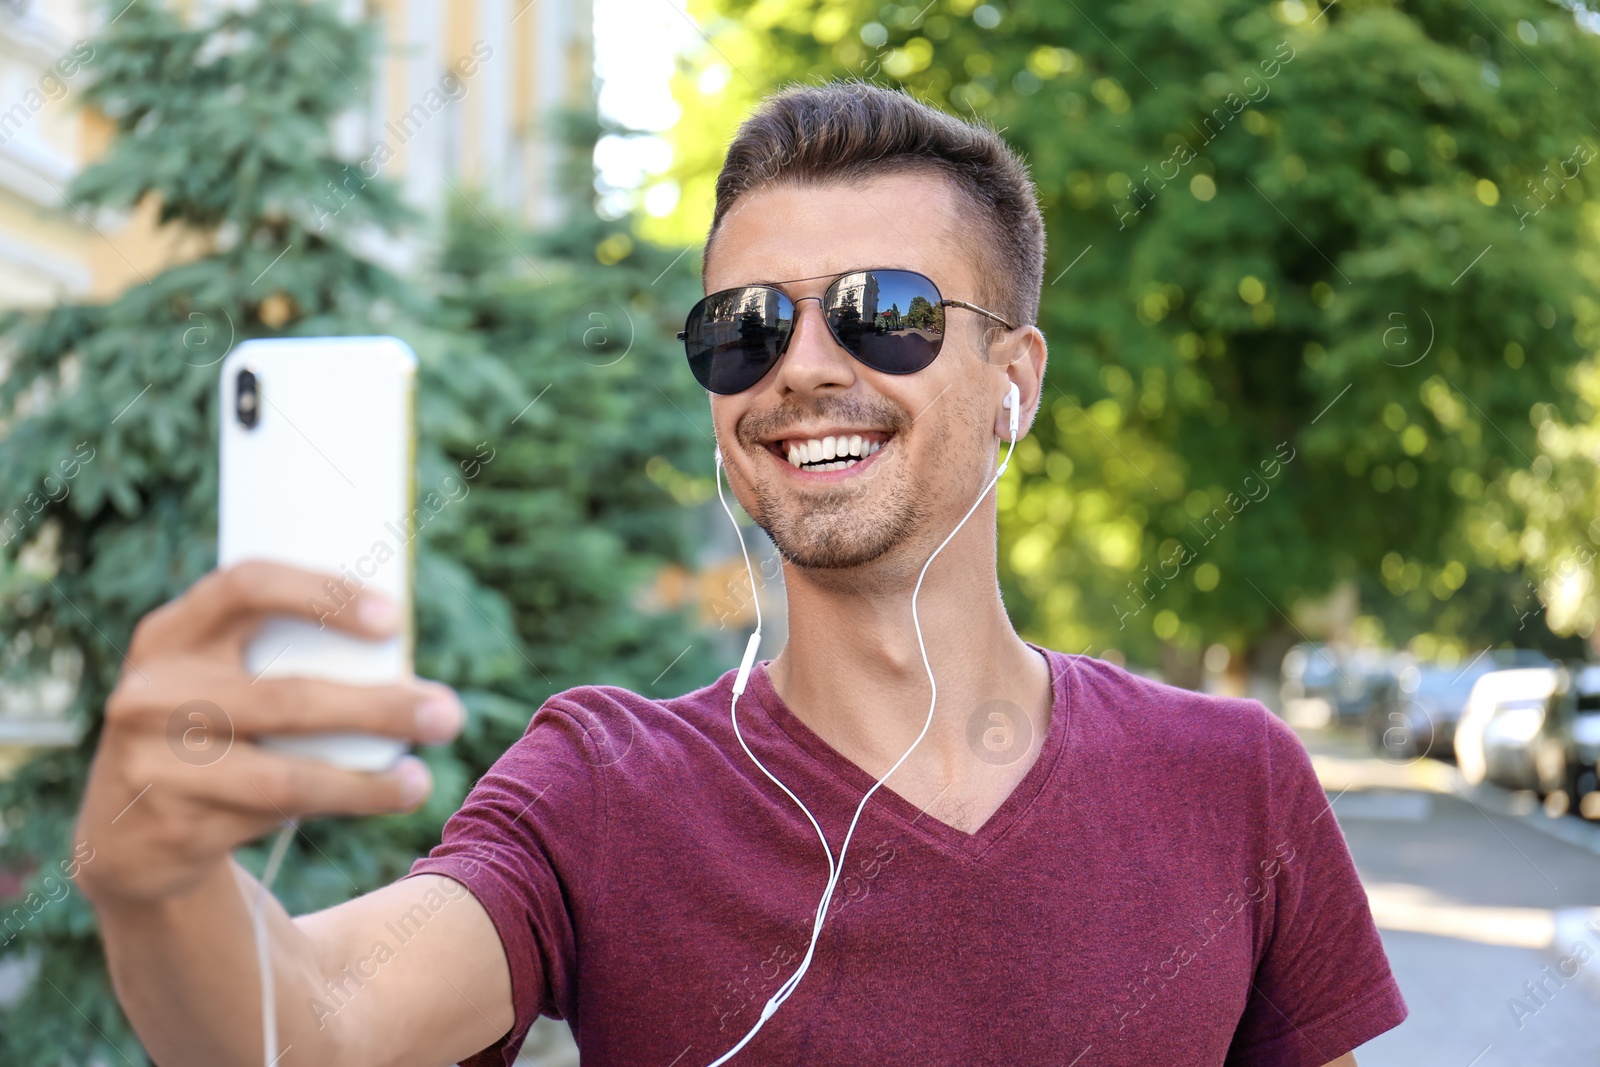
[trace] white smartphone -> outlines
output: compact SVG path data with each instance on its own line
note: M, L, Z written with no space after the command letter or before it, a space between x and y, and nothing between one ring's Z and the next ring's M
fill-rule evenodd
M389 683L412 676L413 632L412 618L415 354L395 337L253 339L238 346L222 363L220 391L219 566L258 557L329 573L322 597L311 604L317 621L290 617L268 618L248 646L247 665L252 677L312 676L359 684ZM263 746L360 770L384 770L406 752L405 741L371 735L331 733L259 738ZM349 604L361 589L376 589L399 605L402 619L397 636L381 642L344 634L321 620Z

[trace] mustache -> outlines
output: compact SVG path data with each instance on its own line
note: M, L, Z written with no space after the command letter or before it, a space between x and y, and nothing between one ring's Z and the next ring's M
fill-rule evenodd
M748 446L758 446L798 426L835 423L857 426L870 426L898 434L910 426L912 418L902 409L886 403L874 404L852 395L805 403L786 403L768 411L750 413L741 420L737 431L740 442Z

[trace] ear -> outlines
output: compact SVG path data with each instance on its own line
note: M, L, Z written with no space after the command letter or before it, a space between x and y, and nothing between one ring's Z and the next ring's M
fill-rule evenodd
M1025 326L1013 331L989 350L992 364L1003 371L996 393L994 434L1003 442L1009 442L1010 413L1000 406L1013 383L1020 392L1019 441L1026 435L1040 404L1047 359L1047 348L1044 336L1035 326Z

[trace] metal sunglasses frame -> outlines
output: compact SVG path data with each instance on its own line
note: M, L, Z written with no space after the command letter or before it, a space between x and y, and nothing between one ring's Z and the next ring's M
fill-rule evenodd
M1009 330L1019 328L1003 317L972 303L945 297L933 280L920 272L903 268L883 267L879 268L856 268L836 274L785 280L775 283L758 283L733 287L708 294L697 303L697 307L714 296L749 289L768 289L776 291L793 304L798 315L798 304L808 300L816 300L823 309L825 323L828 315L822 300L837 283L849 275L880 272L895 272L914 275L923 279L940 298L934 305L940 307L956 307L976 312L999 322ZM822 296L792 298L778 286L817 279L830 278L829 285ZM780 358L785 352L794 331L791 327L778 354ZM839 338L832 325L828 323L830 333L839 345L849 351L849 347ZM687 330L677 332L677 340L686 341Z

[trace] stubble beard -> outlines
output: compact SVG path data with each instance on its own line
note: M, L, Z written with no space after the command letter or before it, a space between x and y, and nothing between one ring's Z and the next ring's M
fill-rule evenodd
M919 530L925 529L932 512L899 471L884 479L876 465L837 488L786 493L764 480L753 487L756 507L750 516L769 536L783 559L804 571L837 571L859 568L879 560L900 545L911 542Z

